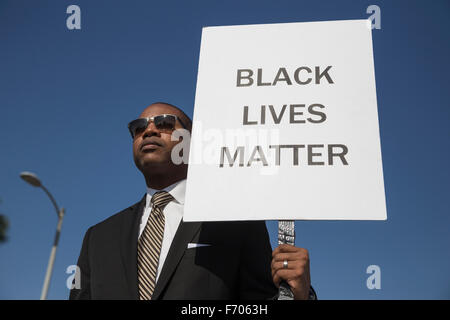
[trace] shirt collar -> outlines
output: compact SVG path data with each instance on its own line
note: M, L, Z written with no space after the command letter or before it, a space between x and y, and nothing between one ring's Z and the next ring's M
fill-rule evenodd
M147 187L147 191L146 206L150 206L150 201L152 197L156 192L164 190L174 197L174 201L183 205L184 205L185 196L186 180L187 179L183 179L161 190L154 189Z

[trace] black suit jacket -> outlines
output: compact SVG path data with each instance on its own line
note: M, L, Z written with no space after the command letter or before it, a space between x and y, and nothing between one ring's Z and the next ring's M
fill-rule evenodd
M175 235L151 299L266 299L276 296L278 290L272 283L270 265L272 251L267 230L264 222L181 222ZM81 288L70 290L70 299L139 299L137 272L137 248L139 225L145 204L145 196L141 201L98 224L89 228L85 235L78 263L81 274ZM188 243L198 243L211 245L188 249Z

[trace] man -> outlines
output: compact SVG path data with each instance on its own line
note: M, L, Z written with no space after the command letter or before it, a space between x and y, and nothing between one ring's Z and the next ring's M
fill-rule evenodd
M286 281L292 289L295 299L309 299L311 295L308 252L304 249L282 244L272 252L266 227L264 222L183 222L183 207L188 164L175 165L171 158L172 149L180 141L172 141L171 136L174 130L183 128L191 131L192 121L178 107L165 103L154 103L145 109L137 120L130 122L129 127L133 140L133 153L135 165L143 173L148 191L141 201L88 229L84 238L78 263L80 274L80 287L71 290L69 299L267 299L276 297L281 280Z

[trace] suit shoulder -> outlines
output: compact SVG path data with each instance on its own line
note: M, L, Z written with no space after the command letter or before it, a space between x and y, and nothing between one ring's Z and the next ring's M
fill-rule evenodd
M98 223L92 226L90 229L96 230L105 228L109 228L111 226L119 224L123 221L123 219L129 215L133 215L137 213L141 204L144 199L141 199L141 200L126 208L118 212Z

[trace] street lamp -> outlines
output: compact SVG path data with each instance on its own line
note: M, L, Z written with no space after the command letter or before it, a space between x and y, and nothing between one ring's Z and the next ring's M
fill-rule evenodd
M58 245L62 224L63 219L65 211L64 208L59 208L55 200L48 190L43 186L39 178L34 174L30 172L23 172L19 174L21 178L31 185L35 187L40 187L47 194L55 208L58 218L56 233L50 256L43 287L41 294L41 300L46 300L54 263L55 259L56 251Z

